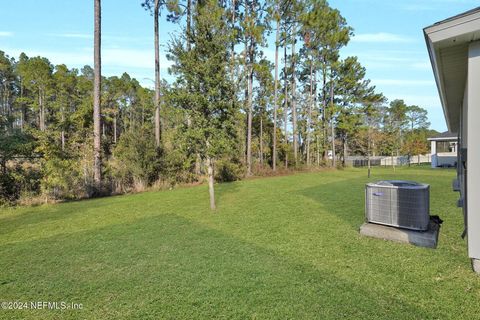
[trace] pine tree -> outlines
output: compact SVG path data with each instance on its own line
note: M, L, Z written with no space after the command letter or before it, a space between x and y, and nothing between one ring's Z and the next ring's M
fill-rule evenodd
M215 211L214 175L215 161L234 147L231 143L236 140L235 120L236 104L231 101L233 85L229 76L228 49L225 45L229 38L229 29L223 18L225 11L215 0L206 0L197 2L193 20L192 32L181 39L172 40L169 58L175 61L172 71L178 76L172 91L173 99L180 106L189 106L184 110L193 124L186 129L192 147L206 161L211 209ZM187 51L186 44L188 40L191 44L191 49Z
M180 13L178 4L178 0L146 0L142 3L142 7L151 12L154 18L154 41L155 61L154 63L155 73L155 142L157 147L159 147L161 143L161 110L162 100L161 85L160 62L160 50L159 52L160 43L159 18L161 14L163 7L167 7L170 13L167 17L170 21L174 21L178 20ZM189 0L187 5L188 9L188 15L190 14L191 1ZM190 21L188 16L187 27L190 28Z
M94 5L94 16L95 14L94 23L94 74L93 115L94 129L93 127L94 145L94 181L96 185L96 188L100 188L102 180L102 170L101 147L101 107L100 103L101 93L101 0L95 0Z

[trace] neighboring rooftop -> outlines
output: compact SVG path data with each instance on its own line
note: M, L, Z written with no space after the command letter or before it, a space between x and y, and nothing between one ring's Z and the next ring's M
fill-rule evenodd
M446 131L432 137L428 138L429 142L431 140L454 140L458 139L458 135L457 133L453 133L449 131Z

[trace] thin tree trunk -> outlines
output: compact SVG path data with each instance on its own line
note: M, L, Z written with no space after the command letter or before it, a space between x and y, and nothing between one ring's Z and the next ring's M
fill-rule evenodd
M330 92L331 115L330 117L331 119L331 130L332 150L332 165L335 169L336 165L336 155L335 138L335 134L334 113L334 86L333 79L331 79Z
M323 83L322 93L323 95L323 99L322 120L323 141L323 142L322 146L324 150L323 151L323 158L326 162L328 152L326 147L327 145L326 141L327 137L326 115L326 108L327 104L326 95L326 61L324 57L323 73L322 71Z
M260 116L260 149L259 147L260 153L260 163L262 166L263 168L263 111L262 114Z
M209 194L210 202L210 206L211 210L216 210L215 198L214 183L214 175L213 160L208 156L207 155L206 160L208 178Z
M161 97L160 88L160 68L159 45L159 0L155 0L154 7L154 33L155 67L155 142L157 147L159 147L161 143L160 113L160 101Z
M190 51L191 49L190 36L191 38L191 12L192 0L188 0L187 3L187 24L186 28L187 40L187 51Z
M250 176L252 173L252 156L251 152L252 132L252 121L253 115L252 111L253 89L253 50L254 49L250 48L250 59L248 69L248 104L247 133L247 176ZM249 46L253 46L252 42Z
M292 100L291 104L292 110L292 123L293 147L295 167L298 165L298 143L297 120L297 115L296 94L296 90L295 67L296 69L295 60L296 60L295 55L296 28L294 24L292 34L292 55L291 59L292 59L291 63L292 69L292 85L291 83L292 89Z
M117 116L118 115L114 114L113 123L114 128L114 132L113 139L115 145L117 142Z
M347 135L345 135L343 139L343 155L342 166L345 167L346 165L346 159L348 151L347 146Z
M39 118L40 122L39 126L41 131L45 131L46 127L45 122L45 116L44 97L44 91L43 89L39 89Z
M371 130L369 125L368 131L368 135L367 150L367 156L368 174L368 178L370 178L371 174L371 163L370 159L371 147Z
M64 124L64 110L62 106L61 115L62 128L61 133L61 148L63 152L65 149L65 132L63 128Z
M277 151L277 121L278 99L278 71L279 63L278 65L279 49L279 40L280 35L279 24L279 19L276 22L276 32L275 55L275 73L274 96L274 112L273 135L273 144L272 163L272 167L273 171L276 171ZM277 5L277 13L278 11L278 2Z
M20 119L20 127L22 133L24 130L24 115L23 106L21 106Z
M248 69L248 106L247 143L247 176L252 175L252 155L251 151L252 147L251 145L252 141L252 131L253 109L253 70L255 59L255 42L253 34L249 34L250 42L248 50L249 54ZM250 14L253 15L255 11L255 1L253 0L251 2L251 9Z
M192 0L188 0L187 3L187 50L190 51L191 49L191 36L192 14ZM196 153L194 169L195 174L198 178L201 174L201 157L200 155L197 151ZM192 125L190 117L189 117L187 113L187 126L190 127ZM232 102L234 101L235 93L235 91L232 98ZM232 70L232 81L233 79L233 68ZM232 49L234 48L232 44Z
M306 157L307 166L311 165L310 153L311 135L310 129L311 125L312 112L313 96L313 62L311 59L310 64L310 90L309 105L307 121L307 128L306 126L307 136Z
M198 178L201 174L201 157L199 153L196 153L195 168L195 173Z
M247 118L245 120L245 128L246 128L244 144L244 148L243 152L244 160L245 165L248 166L248 149L247 151L248 143L248 105L249 93L248 72L248 40L245 40L244 45L244 69L245 77L247 81L245 88L244 97L244 107L247 114ZM248 176L248 169L247 167L247 173L246 173Z
M287 69L287 44L285 40L284 53L284 96L285 94L284 101L284 115L285 147L285 167L287 170L288 166L288 90Z
M101 175L101 169L102 165L101 160L101 118L100 120L101 112L100 100L101 90L101 0L95 0L94 5L95 16L94 23L94 94L93 109L94 131L94 181L97 188L100 187L102 178Z
M231 48L231 69L232 83L234 83L235 73L235 39L236 38L232 39ZM233 31L235 27L236 16L235 15L236 0L232 0L232 25L231 27ZM188 0L189 2L192 0Z
M22 101L20 105L20 124L21 132L25 131L24 130L24 125L25 119L24 112L25 114L25 109L23 101L23 93L24 89L23 85L23 81L24 80L20 79L20 95L22 99Z

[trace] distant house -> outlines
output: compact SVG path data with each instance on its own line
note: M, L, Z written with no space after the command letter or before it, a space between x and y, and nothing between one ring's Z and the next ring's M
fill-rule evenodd
M442 167L455 167L457 163L458 134L447 131L433 137L427 139L431 144L431 165L433 168Z
M475 271L480 272L480 131L480 7L437 23L424 29L425 38L448 129L459 134L457 177L453 182L453 189L460 192L458 206L462 207L465 217L465 231L468 241L468 253Z

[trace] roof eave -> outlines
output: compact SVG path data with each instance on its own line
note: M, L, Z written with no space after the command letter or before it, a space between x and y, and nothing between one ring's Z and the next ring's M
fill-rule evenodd
M480 40L480 7L474 9L447 19L430 26L423 29L427 47L444 114L448 129L451 131L458 131L460 123L459 115L464 95L464 89L460 84L452 88L452 83L458 84L466 82L468 63L468 45L473 41ZM464 61L461 67L456 68L457 73L452 74L449 68L454 63L459 63L459 56L465 54Z
M430 60L434 76L442 107L448 130L453 131L452 128L447 106L444 95L444 86L439 73L439 68L436 57L435 52L434 45L428 34L427 29L432 27L428 27L423 29Z

